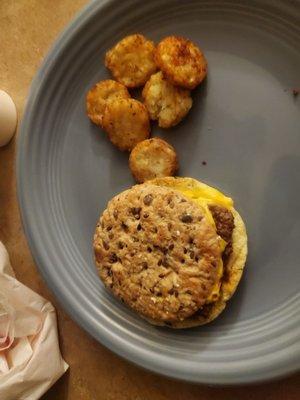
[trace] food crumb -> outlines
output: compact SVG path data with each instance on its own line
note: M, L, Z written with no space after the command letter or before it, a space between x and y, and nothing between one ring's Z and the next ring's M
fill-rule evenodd
M296 97L299 95L300 91L300 89L293 89L293 96Z

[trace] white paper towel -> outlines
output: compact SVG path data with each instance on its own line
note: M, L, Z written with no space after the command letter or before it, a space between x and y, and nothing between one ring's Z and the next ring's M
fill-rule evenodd
M56 314L52 304L22 284L15 278L6 249L0 241L0 400L38 400L68 368L60 353L57 332Z

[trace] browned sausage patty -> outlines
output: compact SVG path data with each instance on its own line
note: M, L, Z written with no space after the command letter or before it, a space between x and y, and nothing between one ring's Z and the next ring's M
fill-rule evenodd
M231 211L224 207L217 205L210 205L209 208L211 212L216 225L217 233L224 240L228 243L223 253L223 260L225 265L232 251L232 235L234 228L234 219L233 215Z

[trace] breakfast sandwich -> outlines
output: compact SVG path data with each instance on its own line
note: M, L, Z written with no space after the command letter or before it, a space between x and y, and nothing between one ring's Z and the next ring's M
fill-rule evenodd
M94 237L95 260L100 278L113 294L152 324L177 328L186 328L205 324L216 318L224 309L228 301L234 293L242 275L247 255L247 238L245 226L241 217L234 208L233 200L214 188L190 178L178 178L168 177L155 179L128 189L113 198L108 204L97 225Z

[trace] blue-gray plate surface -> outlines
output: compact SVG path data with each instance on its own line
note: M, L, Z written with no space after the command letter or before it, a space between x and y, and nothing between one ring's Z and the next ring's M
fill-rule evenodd
M169 376L202 383L229 384L263 381L290 373L300 368L300 271L298 254L300 239L300 96L293 96L292 89L300 86L300 2L291 0L229 1L147 1L130 0L94 2L90 3L60 37L49 54L33 83L19 137L17 166L19 202L25 229L31 249L43 277L71 316L98 340L117 353L141 366ZM232 196L247 225L249 236L249 257L243 278L236 294L223 314L210 325L189 330L175 331L153 327L115 300L104 288L97 276L93 261L92 238L96 222L107 202L112 196L133 184L128 165L128 155L120 152L109 143L102 131L90 123L85 113L85 95L89 87L99 80L109 76L103 64L105 51L124 36L137 31L156 41L170 34L182 35L193 40L203 48L209 62L209 74L205 83L194 92L194 105L188 117L173 130L162 131L154 127L153 134L162 136L172 143L179 153L182 176L189 176L205 181Z

